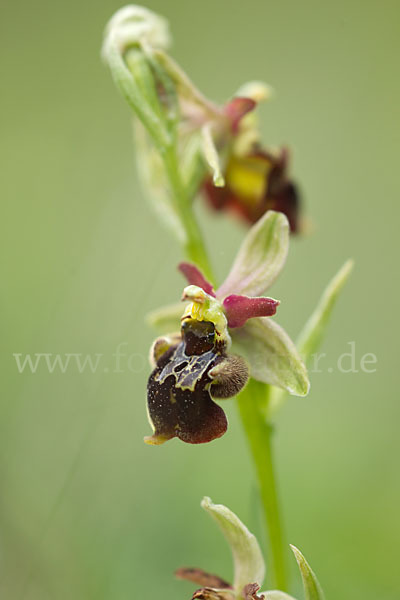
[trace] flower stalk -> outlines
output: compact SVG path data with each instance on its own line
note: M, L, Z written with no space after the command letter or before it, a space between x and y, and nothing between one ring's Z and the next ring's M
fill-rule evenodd
M282 591L288 591L288 580L286 564L286 554L285 550L287 546L284 536L273 454L272 440L274 431L273 425L265 416L268 412L270 386L251 379L248 384L238 397L239 412L253 461L258 482L263 511L263 515L267 531L268 545L270 557L271 573L273 586Z
M185 234L185 238L183 242L183 247L186 257L198 265L205 274L207 278L213 281L212 267L208 257L202 234L199 227L191 205L192 199L187 192L194 187L190 181L186 186L183 182L177 159L176 148L174 144L170 144L163 152L163 159L167 176L175 206L176 211L180 217L181 223Z

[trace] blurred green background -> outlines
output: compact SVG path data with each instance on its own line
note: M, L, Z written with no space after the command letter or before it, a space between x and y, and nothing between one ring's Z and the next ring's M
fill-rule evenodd
M150 432L145 413L146 357L153 334L143 322L148 310L179 298L183 282L174 269L181 253L153 215L136 179L129 110L117 93L99 56L103 26L120 4L116 0L3 3L0 36L2 72L0 157L2 166L1 297L2 388L0 406L0 597L9 600L125 600L145 597L190 598L193 586L173 580L174 568L192 564L231 578L230 556L224 540L198 504L204 494L231 507L261 538L263 534L253 473L233 400L225 403L231 427L225 437L207 446L192 447L175 440L162 447L147 447L141 439ZM399 599L398 558L400 482L399 465L398 343L396 333L398 304L399 142L399 4L395 0L283 1L153 0L149 7L169 17L174 37L173 54L208 96L222 102L246 80L266 79L278 92L274 100L259 109L265 142L272 144L288 143L293 149L293 172L303 188L306 215L315 223L312 236L293 240L287 268L271 292L282 301L278 319L295 338L330 278L349 255L356 259L356 269L336 309L323 350L328 354L321 373L313 374L310 397L290 399L277 419L276 452L287 539L301 548L318 574L328 597L344 600ZM106 366L94 374L75 370L19 374L13 353L103 353ZM220 278L226 273L244 231L236 222L211 216L201 208L201 218ZM364 353L375 353L378 359L376 374L328 372L351 341L355 341L357 364ZM113 373L113 355L119 343L132 358L133 372ZM295 593L302 594L294 562L290 557Z

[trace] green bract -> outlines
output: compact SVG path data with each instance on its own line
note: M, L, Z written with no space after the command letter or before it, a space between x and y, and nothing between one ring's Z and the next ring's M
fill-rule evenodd
M259 545L255 537L245 526L235 514L223 505L213 504L210 498L206 497L202 500L201 505L213 518L217 522L231 549L234 562L234 579L233 588L235 592L240 595L244 587L250 583L257 583L260 587L264 581L265 571L265 566Z

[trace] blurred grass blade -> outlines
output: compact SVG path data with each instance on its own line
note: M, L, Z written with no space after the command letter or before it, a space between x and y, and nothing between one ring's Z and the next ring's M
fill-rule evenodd
M320 345L333 309L341 291L345 284L353 268L354 262L350 258L341 268L328 285L323 294L316 308L304 327L297 341L297 347L302 358L306 363Z
M236 515L223 505L219 505L213 504L210 498L206 497L202 500L201 505L216 521L229 544L233 555L234 563L234 590L240 595L245 586L250 583L256 583L261 586L264 578L265 570L264 560L258 543L255 537L245 526Z
M306 560L302 554L294 545L290 545L291 548L294 554L300 570L303 582L305 593L305 600L325 600L325 597L318 581L315 574Z

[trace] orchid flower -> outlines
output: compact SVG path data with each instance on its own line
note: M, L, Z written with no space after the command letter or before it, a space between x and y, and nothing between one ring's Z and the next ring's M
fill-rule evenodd
M250 230L243 242L227 278L216 291L194 264L182 263L178 267L190 284L184 289L182 299L188 303L183 312L181 307L167 307L149 317L153 323L164 328L169 334L156 340L152 347L151 358L154 369L148 383L148 415L155 434L146 439L146 443L159 444L175 436L189 443L208 442L224 434L227 428L226 417L223 410L212 400L232 397L242 389L249 376L259 381L279 387L294 395L305 396L309 390L309 382L306 369L292 341L283 329L271 319L280 303L276 300L263 295L279 274L286 260L289 238L289 225L285 215L270 210ZM180 318L181 332L177 333Z

